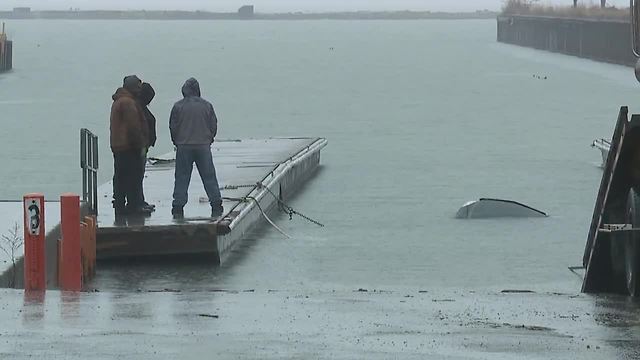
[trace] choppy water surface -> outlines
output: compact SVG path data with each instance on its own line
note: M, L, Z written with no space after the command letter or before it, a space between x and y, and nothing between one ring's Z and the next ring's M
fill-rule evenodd
M635 107L639 91L631 69L495 43L495 21L225 22L122 22L12 21L8 25L15 44L15 71L0 76L0 106L3 162L1 198L19 198L24 192L43 191L51 198L64 191L79 191L78 128L89 127L101 137L102 181L112 176L108 140L108 114L112 93L126 74L136 73L155 86L158 94L152 108L159 121L159 142L154 154L171 150L167 125L168 113L183 80L193 75L200 80L204 96L214 101L220 118L220 137L323 136L331 142L322 155L323 168L291 205L328 225L323 230L300 220L279 219L279 225L295 237L289 241L271 229L265 229L243 243L229 262L219 270L202 264L119 264L102 266L95 286L102 289L160 288L197 289L213 288L302 289L415 288L524 288L545 291L579 291L580 281L566 267L579 264L601 172L597 165L601 155L588 146L595 137L609 137L620 105ZM513 198L549 212L549 219L461 221L452 217L464 202L483 196Z

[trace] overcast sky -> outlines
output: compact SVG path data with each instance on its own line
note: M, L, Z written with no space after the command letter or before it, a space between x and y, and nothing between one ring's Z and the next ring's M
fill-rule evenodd
M458 11L471 11L481 9L499 10L504 0L0 0L0 9L7 10L17 6L26 6L35 9L69 9L70 7L84 9L170 9L191 10L234 11L243 4L254 4L257 12L321 11L370 10L405 10ZM629 0L608 0L609 4L620 6L628 6ZM571 4L572 0L541 0L545 3L554 4ZM579 0L585 3L593 3L598 2L593 0Z

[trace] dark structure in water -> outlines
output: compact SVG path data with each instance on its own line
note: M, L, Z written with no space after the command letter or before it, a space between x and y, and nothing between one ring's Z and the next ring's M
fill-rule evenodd
M633 115L629 121L627 108L623 107L620 112L605 165L586 245L583 261L586 272L583 284L583 292L610 292L640 296L640 115Z
M610 142L604 146L609 145L606 161L589 231L582 264L586 270L583 282L582 291L587 293L610 292L630 295L636 297L640 296L640 115L635 114L629 119L628 107L621 107L614 132ZM640 59L640 2L634 1L631 4L631 49L634 56ZM635 69L637 78L640 82L640 60L638 60Z
M8 71L12 69L12 42L8 40L7 35L6 37L4 22L2 25L2 32L0 32L0 72Z
M497 41L522 46L586 58L594 60L625 65L634 65L636 60L630 46L632 35L630 22L610 19L568 18L540 16L506 15L497 17Z
M238 15L240 18L249 19L254 17L254 6L252 5L245 5L241 7L240 7L238 11Z

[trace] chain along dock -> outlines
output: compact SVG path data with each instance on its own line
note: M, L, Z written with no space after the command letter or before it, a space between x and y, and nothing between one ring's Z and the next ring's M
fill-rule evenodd
M109 182L97 188L98 210L97 221L98 225L96 245L98 259L145 256L174 255L204 255L219 263L223 261L230 251L249 231L266 221L277 227L269 218L270 214L284 206L291 215L298 214L284 203L300 186L314 174L319 165L321 149L326 146L328 140L320 138L272 138L262 139L216 141L212 147L214 161L223 199L224 213L220 219L210 219L210 207L196 168L192 176L188 203L184 208L185 220L173 220L171 213L172 194L174 179L174 152L158 158L152 158L147 165L144 183L147 203L156 204L156 211L148 217L129 217L124 221L115 218L111 202L113 183Z

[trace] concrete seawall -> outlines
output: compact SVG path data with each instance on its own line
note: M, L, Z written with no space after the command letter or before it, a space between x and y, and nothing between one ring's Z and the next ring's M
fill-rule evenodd
M631 49L631 27L629 22L625 21L594 19L580 19L515 15L513 16L498 16L497 21L497 41L516 45L581 57L604 62L633 66L636 61Z

